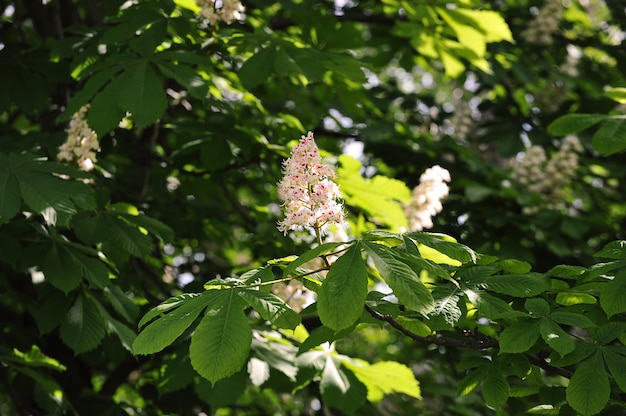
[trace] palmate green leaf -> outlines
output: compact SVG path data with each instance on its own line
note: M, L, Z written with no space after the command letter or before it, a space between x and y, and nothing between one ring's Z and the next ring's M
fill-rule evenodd
M365 240L363 243L368 253L374 262L375 266L385 281L392 289L397 298L409 309L425 314L432 312L434 307L434 301L430 291L426 288L417 275L410 267L396 258L392 253L391 249Z
M262 292L258 290L244 289L237 289L237 294L250 306L260 314L262 318L270 322L278 328L295 329L295 327L301 323L300 315L294 311L280 298L272 293Z
M178 338L196 319L206 307L210 304L218 301L220 291L207 291L195 296L189 296L173 298L165 302L163 307L158 307L149 312L139 323L139 327L150 319L146 319L149 315L151 319L159 315L164 311L168 311L167 313L145 327L139 334L133 343L133 353L136 355L144 355L156 353L168 346ZM170 311L174 306L176 309Z
M610 348L603 348L602 352L604 360L609 371L618 385L621 390L626 393L626 356L617 353L609 347Z
M541 319L540 328L540 332L542 337L546 343L563 357L575 349L575 343L571 336L566 332L557 324L553 320L548 318Z
M137 304L135 304L131 298L124 293L120 287L114 284L104 288L104 294L111 304L117 313L121 315L127 322L134 323L139 311Z
M126 114L128 110L119 103L118 92L124 88L127 82L126 78L117 74L107 86L94 96L90 104L90 108L87 114L87 120L90 127L97 133L98 137L103 137L104 135L117 127L122 119Z
M602 123L592 138L592 145L594 149L604 156L608 156L626 150L626 117L609 119Z
M190 347L190 354L191 364L198 373L212 383L232 375L239 371L245 363L249 353L252 339L252 333L248 319L244 313L240 299L233 289L214 291L208 310L196 328L192 337Z
M596 344L601 345L605 345L619 337L626 332L626 322L609 322L605 324L594 330L589 330Z
M336 331L349 327L355 323L363 312L368 286L368 279L367 268L361 254L361 244L357 242L348 249L331 267L318 293L317 308L320 319L324 325Z
M0 224L7 221L18 213L23 201L32 212L39 214L50 210L68 217L76 213L78 208L91 209L95 208L95 198L93 189L84 183L70 179L63 179L54 174L68 174L74 177L84 177L89 176L77 170L52 162L35 160L31 157L21 155L0 153L0 188L3 192L0 202Z
M534 346L538 339L540 334L540 321L531 321L529 322L523 322L508 327L503 330L498 339L500 347L500 353L524 353Z
M83 277L96 287L103 288L109 284L109 271L106 265L98 258L88 256L68 244L64 244L57 242L52 242L48 247L43 262L40 267L46 278L51 284L66 293L78 287Z
M402 181L378 175L370 179L363 178L360 172L362 163L348 155L340 155L339 160L341 165L337 170L338 182L345 200L348 205L359 207L364 210L376 221L389 226L392 230L396 231L407 227L406 219L400 203L410 201L410 190Z
M626 290L626 273L622 272L613 278L610 282L606 283L600 293L600 305L606 313L609 318L618 313L626 311L626 298L624 295L624 290Z
M104 212L93 215L80 215L72 221L72 227L80 239L87 244L109 243L116 247L118 247L132 255L140 257L146 256L150 253L152 246L152 242L151 238L124 218L114 212Z
M537 273L530 273L518 275L498 275L465 279L466 283L478 286L487 290L507 295L518 297L530 297L539 295L550 288L550 281L544 276Z
M570 134L575 134L603 121L611 117L604 114L568 114L558 118L548 126L548 134L556 136L564 136Z
M97 306L91 298L87 296L82 292L79 292L78 296L72 306L68 311L60 326L60 335L63 342L67 345L77 354L89 351L97 347L103 339L105 335L105 324Z
M320 390L324 403L330 406L341 410L347 414L354 414L359 407L365 402L367 391L366 387L349 371L344 371L340 368L331 355L328 355L321 375L320 384Z
M127 350L132 353L132 345L135 339L136 339L136 335L134 331L126 325L115 319L111 317L107 310L96 300L93 300L97 307L105 323L105 325L109 332L116 334L119 339L122 346Z
M130 214L125 212L121 212L114 210L110 213L115 214L124 219L128 222L136 226L143 228L155 236L163 242L168 242L172 240L174 236L174 231L168 226L162 222L154 218L152 218L142 214Z
M141 60L128 68L120 77L123 89L117 92L118 101L120 108L130 112L134 121L138 127L144 127L154 123L157 119L161 117L167 106L167 98L161 81L152 67L148 60Z
M510 391L510 387L502 373L495 368L495 366L491 365L483 381L482 388L483 397L486 403L497 409L502 407L508 399Z
M258 51L241 66L238 73L239 78L244 87L248 90L250 90L266 81L274 72L274 62L276 58L276 46L271 45Z
M420 383L416 380L412 370L403 364L393 361L382 361L370 365L370 364L362 360L353 359L351 360L346 360L342 363L367 387L367 400L373 403L381 401L386 394L395 393L402 393L415 398L421 398Z
M568 402L572 408L584 416L598 414L607 404L610 394L610 385L601 352L598 350L589 358L580 364L570 381L566 389L566 397Z
M180 63L176 64L169 62L162 61L157 63L158 67L165 76L169 78L174 79L183 86L184 86L191 96L204 100L208 93L208 84L198 73L198 72L191 67Z

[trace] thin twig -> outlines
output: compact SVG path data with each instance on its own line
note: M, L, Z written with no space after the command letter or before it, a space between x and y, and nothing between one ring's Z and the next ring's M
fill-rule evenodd
M489 336L485 336L478 339L470 338L466 340L459 340L438 335L434 335L423 337L412 332L397 321L390 315L381 314L366 304L365 307L366 311L376 319L389 323L394 328L398 330L410 338L418 342L423 343L466 348L482 349L491 348L499 348L499 344L497 340ZM570 379L574 375L571 371L551 365L541 358L530 354L525 354L530 363L540 368L549 373L555 374Z

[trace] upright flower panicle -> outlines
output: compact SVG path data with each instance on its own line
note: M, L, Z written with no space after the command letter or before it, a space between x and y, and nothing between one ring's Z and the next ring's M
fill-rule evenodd
M441 200L449 195L449 189L447 184L451 179L449 171L437 165L435 165L424 172L420 178L420 184L413 189L412 194L412 200L404 206L404 211L408 221L410 231L419 231L433 227L432 217L439 213L443 208Z
M96 160L96 152L100 151L97 135L89 126L86 119L86 114L89 108L89 104L86 104L77 112L72 116L69 126L66 130L68 136L65 142L59 148L57 160L77 163L81 170L90 171L93 167Z
M285 217L283 221L278 222L278 229L286 234L290 230L296 230L305 227L313 228L317 232L322 232L331 224L343 224L345 220L345 215L342 204L338 201L341 196L338 187L333 181L335 177L335 172L333 168L322 163L318 148L315 143L313 133L309 132L307 136L302 136L300 143L292 149L290 158L283 162L284 168L284 177L278 184L278 197L284 201L284 211Z

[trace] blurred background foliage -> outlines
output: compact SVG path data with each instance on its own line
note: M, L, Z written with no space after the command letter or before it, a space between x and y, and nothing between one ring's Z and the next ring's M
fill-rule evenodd
M272 259L301 253L312 244L309 236L286 237L275 228L281 214L275 186L281 175L281 164L300 135L312 130L324 155L339 164L342 152L358 157L365 179L378 175L400 181L412 190L424 169L438 164L451 172L450 193L431 231L448 234L481 253L526 261L542 273L559 264L592 265L592 255L610 241L622 238L626 220L624 154L604 151L607 141L624 139L626 127L596 125L578 132L581 149L567 153L571 174L524 157L532 146L541 146L547 161L559 154L565 134L551 135L547 126L568 113L622 115L626 101L619 91L626 86L625 9L620 0L403 1L399 0L274 1L246 0L239 20L208 25L198 13L200 8L192 0L100 1L0 1L0 283L0 361L8 363L18 350L34 357L2 370L1 414L202 414L222 407L238 414L311 414L327 411L310 385L292 396L293 382L277 372L262 385L246 387L246 372L232 376L227 387L211 386L192 371L182 342L159 356L135 358L128 350L140 315L166 298L185 292L199 292L208 280L245 272ZM497 414L477 394L456 399L457 384L464 372L455 366L465 352L416 344L387 329L368 329L338 342L341 353L370 360L395 360L411 366L421 383L423 401L395 395L360 409L358 414ZM94 171L87 174L55 162L70 116L89 102L88 123L98 133L101 149ZM400 196L388 195L347 206L353 235L376 227L396 230L401 224L379 213L382 200L398 205ZM72 323L70 311L78 309L95 330L86 334ZM522 396L509 402L511 415L529 408ZM525 158L526 174L513 170ZM34 346L44 352L48 362L30 349ZM87 181L60 179L65 175Z

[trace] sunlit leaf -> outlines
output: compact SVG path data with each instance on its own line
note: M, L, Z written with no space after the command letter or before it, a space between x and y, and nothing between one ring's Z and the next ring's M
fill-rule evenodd
M355 323L363 311L364 304L367 294L368 281L367 268L361 254L360 244L353 245L342 255L337 259L330 269L318 293L318 299L317 306L320 319L324 325L335 330L340 330L348 327Z
M248 319L244 313L240 299L232 289L216 291L211 297L208 309L193 334L190 346L190 357L193 368L202 376L212 383L232 375L241 369L245 363L249 352L252 339L252 333Z

